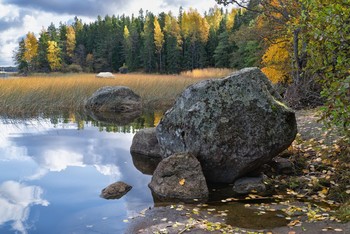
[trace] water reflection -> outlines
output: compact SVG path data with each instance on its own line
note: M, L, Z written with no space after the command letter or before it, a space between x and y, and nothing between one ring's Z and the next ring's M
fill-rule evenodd
M134 215L146 207L152 206L153 200L147 185L150 180L150 176L144 175L135 168L129 151L134 132L140 127L154 126L155 117L151 115L141 116L135 121L126 126L120 126L116 124L109 125L88 119L84 120L74 115L67 115L62 118L40 118L23 120L3 119L0 124L0 233L11 233L11 229L23 233L93 233L122 233L126 225L123 221L130 215ZM99 197L102 188L121 179L134 187L125 197L117 201L106 201Z
M49 202L43 199L42 198L43 190L38 186L30 186L14 181L4 181L0 186L0 224L5 224L3 223L9 222L13 230L17 231L21 233L27 233L26 228L26 222L29 216L30 206L35 205L48 206Z

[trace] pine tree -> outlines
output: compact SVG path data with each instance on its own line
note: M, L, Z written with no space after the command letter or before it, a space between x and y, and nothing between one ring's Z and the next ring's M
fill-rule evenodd
M38 47L37 70L41 72L49 72L50 70L50 66L47 57L47 53L49 37L46 30L43 29L40 34L38 43Z
M219 42L217 47L214 52L215 66L216 67L226 68L230 67L230 59L232 51L232 45L233 44L229 43L229 36L228 32L225 31L219 35Z
M28 64L24 56L26 50L25 45L25 40L23 39L19 42L19 45L18 49L14 52L14 56L13 57L16 65L17 65L19 72L25 75L27 75L28 71Z
M167 14L165 17L165 24L164 28L165 40L165 51L166 71L169 73L178 73L181 69L181 60L182 40L180 27L175 17L174 18L171 14Z
M144 25L143 36L142 34L144 42L143 47L143 53L142 58L143 62L143 66L146 72L155 72L156 70L156 61L155 50L156 52L154 41L154 16L151 12L146 15L146 20Z

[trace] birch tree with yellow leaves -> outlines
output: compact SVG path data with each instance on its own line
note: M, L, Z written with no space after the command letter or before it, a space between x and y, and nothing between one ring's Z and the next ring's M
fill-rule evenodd
M49 62L50 67L52 71L56 71L60 69L61 67L60 49L57 42L55 41L48 41L47 58Z
M23 56L28 65L28 68L29 72L33 70L35 66L35 58L37 57L38 53L38 41L33 32L28 32L24 41L24 45L25 49Z

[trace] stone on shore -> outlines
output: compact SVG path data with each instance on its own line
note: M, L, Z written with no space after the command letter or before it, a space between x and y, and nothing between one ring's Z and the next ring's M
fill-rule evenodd
M200 162L207 181L223 183L231 183L236 179L243 176L269 162L292 143L297 133L297 126L294 112L281 102L281 97L273 88L266 76L257 68L247 68L232 74L226 78L220 79L205 80L190 86L178 97L173 107L166 112L156 129L162 156L167 157L176 153L187 152L195 156Z
M209 194L205 178L202 172L201 166L198 160L193 155L185 153L186 154L175 154L161 161L154 172L151 182L149 186L154 194L160 199L169 200L177 200L186 202L201 201L207 201Z

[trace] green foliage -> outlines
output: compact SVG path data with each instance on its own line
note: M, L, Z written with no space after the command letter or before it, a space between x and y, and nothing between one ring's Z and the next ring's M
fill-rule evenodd
M326 99L326 103L323 109L324 113L323 118L339 128L349 139L350 135L350 35L350 9L349 4L342 0L327 1L315 0L311 1L303 0L302 2L305 8L302 21L309 42L307 50L310 56L308 66L313 72L319 75L319 80L323 86L322 96Z

